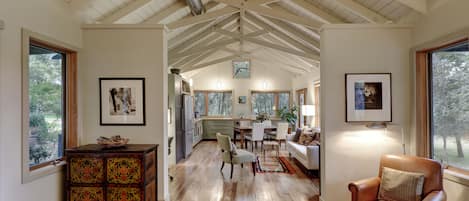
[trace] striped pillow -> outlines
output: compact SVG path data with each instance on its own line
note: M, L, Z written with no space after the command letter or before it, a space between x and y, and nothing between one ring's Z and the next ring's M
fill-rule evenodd
M420 173L406 172L384 167L381 179L378 198L379 201L421 201L422 194L424 181L424 175Z

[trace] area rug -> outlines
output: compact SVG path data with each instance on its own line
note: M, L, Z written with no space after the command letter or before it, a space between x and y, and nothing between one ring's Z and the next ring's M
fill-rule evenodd
M287 157L281 157L271 156L267 155L266 157L262 156L258 156L258 159L256 165L256 172L259 173L284 173L293 174L296 172L295 171Z

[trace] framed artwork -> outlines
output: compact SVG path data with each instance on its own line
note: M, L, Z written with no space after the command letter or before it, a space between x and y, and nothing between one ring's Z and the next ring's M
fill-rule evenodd
M238 79L249 79L250 77L250 60L234 60L232 61L233 69L233 78Z
M239 96L238 99L238 103L241 104L246 104L247 102L247 96Z
M373 73L359 74L352 73L350 74L345 74L346 90L346 122L392 122L392 106L391 83L391 73Z
M145 113L145 78L99 78L100 94L100 125L105 126L142 126L146 124Z

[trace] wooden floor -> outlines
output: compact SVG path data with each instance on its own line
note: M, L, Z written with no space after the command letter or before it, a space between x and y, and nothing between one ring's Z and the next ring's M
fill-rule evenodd
M291 160L290 162L296 170L296 174L274 173L258 173L254 178L250 164L246 164L243 169L238 165L234 166L233 180L229 179L230 166L226 164L223 172L219 172L221 165L221 155L219 150L215 141L204 141L197 145L189 159L170 168L170 175L175 178L170 184L170 197L171 201L271 201L319 201L319 180L309 178L303 174L296 164ZM288 156L283 145L281 155Z

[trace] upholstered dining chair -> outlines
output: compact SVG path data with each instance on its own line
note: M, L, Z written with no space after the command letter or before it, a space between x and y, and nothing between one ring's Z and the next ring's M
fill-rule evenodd
M217 142L222 152L222 165L220 171L222 171L226 162L231 164L230 179L232 179L233 173L233 168L234 164L240 164L242 168L244 163L251 163L252 167L253 174L255 177L256 156L252 153L245 150L237 149L236 148L231 142L231 140L229 136L220 134L221 133L217 133Z
M252 150L254 153L254 141L257 149L257 142L261 142L261 149L263 150L264 131L264 124L262 123L253 123L252 130L252 135L248 136L250 135L245 136L245 147L247 147L247 141L250 141Z
M443 189L442 167L440 163L430 159L408 156L385 155L381 157L379 173L378 177L370 178L350 183L348 187L351 192L352 197L352 201L373 201L377 200L384 166L385 167L403 171L420 173L424 174L424 180L422 196L422 201L446 201L446 195Z

